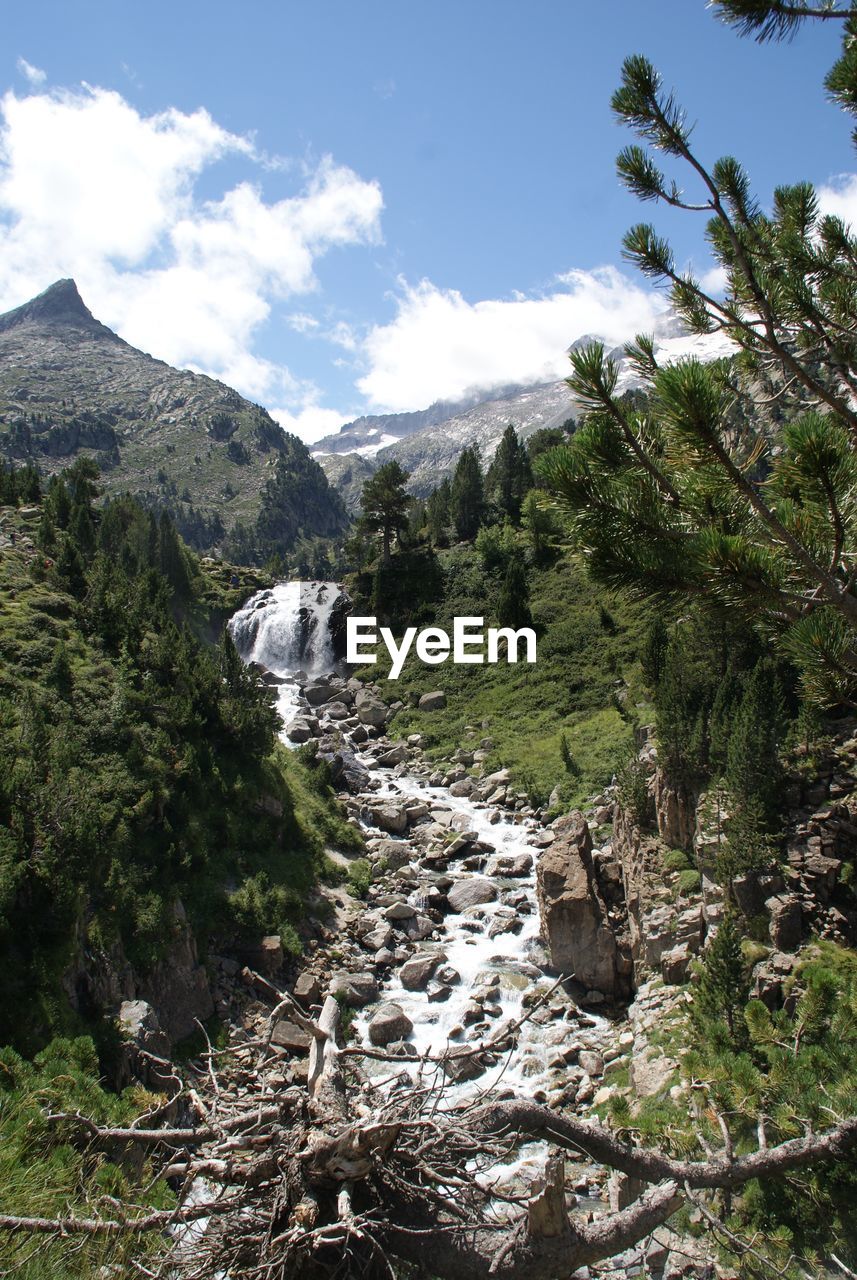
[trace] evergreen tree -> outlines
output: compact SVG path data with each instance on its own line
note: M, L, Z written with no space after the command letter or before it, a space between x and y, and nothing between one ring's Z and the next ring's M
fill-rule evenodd
M190 591L190 586L187 560L174 524L169 515L165 511L160 514L158 525L158 541L157 566L179 599L183 601L187 599Z
M46 678L46 683L53 688L62 700L69 701L73 692L73 676L66 646L62 641L57 641L54 647L51 663Z
M392 537L407 527L409 500L405 487L410 474L404 471L396 460L383 464L364 485L361 497L361 523L364 528L380 534L382 543L382 562L386 565L390 560Z
M715 936L706 949L700 969L699 979L693 990L692 1019L700 1037L711 1036L715 1040L722 1040L725 1031L731 1049L738 1051L748 1043L748 1035L743 1013L749 997L750 987L749 969L741 948L741 938L734 914L726 912Z
M785 715L781 685L771 661L765 659L758 664L747 680L744 692L733 719L726 754L726 782L730 792L740 807L756 806L766 826L770 826L777 817L782 789L783 773L779 752L784 731Z
M548 427L540 428L529 436L526 441L526 448L531 466L539 456L551 449L568 442L568 438L575 428L576 425L573 418L567 420L563 427Z
M67 530L71 516L71 500L67 486L62 476L56 476L51 478L49 485L45 510L52 520L57 529Z
M514 426L510 423L505 430L486 475L485 486L488 497L495 503L502 515L516 525L520 523L521 510L525 495L533 483L530 461L526 447L519 439Z
M72 510L72 514L69 524L69 536L77 549L84 563L88 563L94 554L96 543L95 525L92 513L88 504L75 502Z
M512 557L507 568L498 600L497 611L499 623L504 627L511 627L517 630L523 627L531 627L533 622L529 606L529 586L523 558L519 555Z
M689 359L661 368L650 335L640 335L625 351L648 391L647 401L618 394L618 365L597 342L571 352L571 386L588 415L569 446L550 451L539 460L540 474L568 512L575 536L599 580L660 600L700 596L749 618L800 666L807 696L823 705L857 697L857 587L849 562L857 524L857 339L853 324L853 300L857 284L857 239L840 218L821 215L816 192L806 183L777 189L770 214L753 197L747 175L735 159L727 156L709 166L693 149L687 116L645 57L626 58L612 107L622 122L632 127L646 146L630 145L618 157L619 178L640 199L709 214L708 238L727 282L721 298L712 296L690 272L680 270L668 242L649 224L636 225L625 235L624 252L650 278L669 287L672 306L693 333L725 332L741 351L738 365ZM857 112L857 12L824 5L815 8L752 0L722 0L720 15L765 39L789 33L802 17L845 17L843 55L828 78L828 88L848 111ZM772 396L798 410L773 447L766 406ZM661 159L686 164L700 190L684 196L677 179L660 168Z
M664 667L669 638L665 622L660 614L656 614L649 626L641 656L641 666L645 680L652 688L656 688L660 681Z
M84 565L80 555L72 539L67 534L62 540L60 551L55 566L55 572L61 586L71 594L79 599L83 597L87 585Z
M484 482L478 453L474 447L467 447L462 452L458 460L452 482L450 495L452 519L458 540L466 541L474 538L478 530L484 510Z
M434 546L445 546L448 541L448 529L452 522L451 501L451 484L448 476L429 496L426 506L426 520L430 538Z
M562 534L555 513L547 506L544 493L533 488L525 496L521 510L521 523L528 539L535 563L543 566L554 556L557 542Z

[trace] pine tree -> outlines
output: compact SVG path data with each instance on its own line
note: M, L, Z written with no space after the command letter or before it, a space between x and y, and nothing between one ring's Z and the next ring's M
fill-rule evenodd
M429 496L426 506L426 519L430 538L434 546L446 546L448 539L448 530L452 520L451 482L447 476L442 482Z
M770 826L777 818L783 782L783 772L779 754L785 719L782 690L777 674L769 660L763 659L747 679L745 689L733 718L726 756L725 780L730 791L740 807L756 807L765 825Z
M45 509L58 529L63 530L67 529L71 515L71 500L67 486L62 476L56 476L51 478L49 485Z
M533 488L526 494L521 509L521 523L528 539L535 563L540 566L549 561L554 555L557 542L562 534L555 513L547 506L544 493Z
M625 147L617 161L620 180L640 199L709 214L707 236L727 282L722 297L712 296L691 272L679 269L669 244L649 223L633 226L624 239L625 254L647 277L669 288L672 306L692 333L725 332L741 351L738 364L687 359L661 368L650 335L640 335L625 351L648 391L645 399L618 393L619 366L597 342L572 351L570 385L588 415L570 444L539 459L539 473L568 513L574 535L599 580L660 601L698 596L751 620L800 667L807 696L823 705L857 697L857 586L849 564L857 517L857 336L853 326L853 299L857 285L857 238L839 218L821 215L816 193L808 183L778 188L769 214L753 196L747 175L734 157L723 157L710 166L694 149L686 114L647 59L634 55L626 59L612 108L645 144ZM843 56L828 77L828 88L849 112L857 112L857 11L742 0L723 0L717 6L725 19L766 39L789 33L803 16L845 16ZM799 410L772 446L766 406L772 397ZM659 167L662 162L685 165L699 189L684 195L677 179Z
M478 530L484 510L484 482L478 454L475 448L467 447L462 452L458 460L452 481L450 494L452 518L457 537L463 541L474 538Z
M518 555L512 557L508 566L498 600L497 611L500 626L517 629L533 626L533 621L529 606L529 586L523 558Z
M669 637L665 622L660 614L656 614L649 626L641 655L641 664L643 675L647 683L653 688L659 684L665 663Z
M700 968L699 979L693 990L692 1019L698 1032L703 1037L709 1034L721 1040L725 1029L731 1047L737 1051L747 1044L748 1036L743 1014L749 997L750 987L749 970L741 948L741 939L734 914L726 912L715 936L706 949Z
M61 641L57 641L54 647L51 663L46 678L46 683L53 688L62 700L69 701L72 695L74 685L72 672L67 650L65 644Z
M520 524L521 510L525 495L532 486L533 482L530 460L526 447L519 439L514 426L510 423L505 430L486 475L485 486L488 497L495 503L502 515L516 525Z
M382 542L382 562L386 564L390 562L392 536L407 527L409 499L404 487L410 475L395 460L382 465L374 475L364 483L361 498L361 522L364 528L380 534Z

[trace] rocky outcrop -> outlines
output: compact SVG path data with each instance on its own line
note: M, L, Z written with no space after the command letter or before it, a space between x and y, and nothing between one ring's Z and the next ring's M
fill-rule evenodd
M214 1012L214 1005L207 972L199 961L196 943L182 903L178 901L174 904L172 938L166 955L138 984L139 993L156 1011L162 1027L173 1044L197 1032L197 1021L205 1022Z
M697 810L698 794L685 785L671 781L660 768L655 768L652 784L652 789L658 833L661 839L669 848L681 849L689 853L693 848L697 827Z
M587 822L581 813L576 812L554 823L555 842L540 854L537 865L537 894L543 934L547 943L553 967L577 981L588 991L599 992L610 999L623 1000L631 995L633 984L633 967L620 882L599 873L593 855L592 839Z
M138 972L130 963L118 942L106 949L92 944L82 923L75 949L76 960L63 977L63 985L73 1008L88 1019L94 1015L119 1016L120 1007L144 1005L150 1009L158 1028L172 1045L196 1032L198 1021L206 1021L215 1011L210 979L205 967L200 964L195 940L182 903L174 903L171 936L161 960L149 972Z

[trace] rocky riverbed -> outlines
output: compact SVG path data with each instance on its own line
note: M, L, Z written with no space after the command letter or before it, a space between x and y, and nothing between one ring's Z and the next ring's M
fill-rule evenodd
M332 992L352 1014L350 1035L379 1056L363 1063L376 1086L395 1089L405 1076L424 1085L434 1107L521 1095L576 1114L602 1114L616 1090L642 1096L679 1088L676 1060L650 1044L650 1032L675 1013L684 995L656 979L642 986L634 1003L632 941L621 873L612 848L613 797L595 797L586 815L573 814L551 821L514 787L507 770L486 771L494 750L490 723L468 726L452 760L428 761L418 731L401 741L391 736L402 701L390 700L387 688L329 672L331 650L321 647L320 658L294 666L300 628L312 634L312 619L295 614L284 624L277 611L298 600L283 589L245 607L244 655L277 690L285 743L294 747L311 742L328 763L344 809L364 833L369 871L363 900L335 890L335 914L322 944L313 949L291 990L308 1011ZM599 1204L621 1207L636 1193L623 1178L583 1161L569 1170L569 1185L597 1211ZM545 1160L542 1143L528 1143L491 1175L506 1190L524 1194ZM286 1017L276 1028L274 1042L291 1055L282 1068L284 1083L301 1079L310 1037ZM331 584L310 584L318 609L329 614L336 593ZM437 689L418 703L425 713L443 706L445 693ZM647 1262L659 1274L669 1274L669 1248ZM260 966L276 974L279 961L274 938L270 957L260 953Z

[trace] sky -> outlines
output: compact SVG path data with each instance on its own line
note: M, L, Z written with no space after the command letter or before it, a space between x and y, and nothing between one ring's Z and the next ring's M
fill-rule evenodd
M364 413L401 412L492 387L565 376L568 344L587 332L617 343L651 327L665 300L621 258L621 237L634 221L653 221L671 237L679 262L710 273L701 216L642 206L617 183L614 156L633 137L612 117L609 101L628 53L648 55L695 121L694 146L708 162L725 153L743 161L764 204L778 184L809 179L820 188L823 206L857 222L857 170L848 119L826 100L821 82L837 51L837 22L807 27L790 44L760 46L719 24L703 0L587 0L350 0L146 0L30 0L6 6L0 74L0 311L19 305L59 278L73 276L92 312L131 343L168 362L223 378L309 442Z

